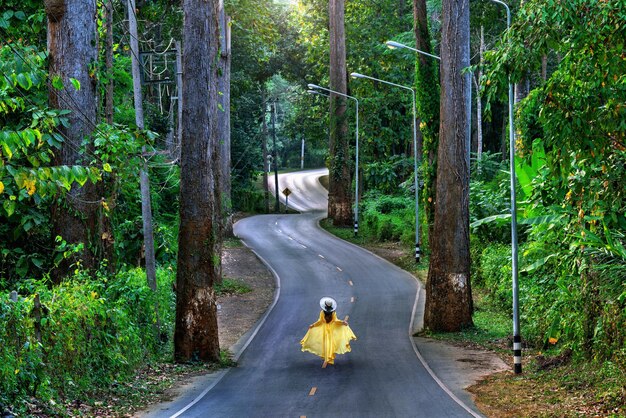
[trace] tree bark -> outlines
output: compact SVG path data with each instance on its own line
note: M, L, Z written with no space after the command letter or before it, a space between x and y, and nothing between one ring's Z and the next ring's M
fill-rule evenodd
M219 92L218 96L220 108L218 111L218 123L220 131L222 173L221 171L222 187L223 215L223 230L224 236L233 236L232 209L231 182L230 174L231 166L230 111L230 73L231 69L230 26L230 18L225 14L224 5L224 1L220 0L219 20L220 30L219 82L218 88Z
M352 225L351 185L351 179L348 132L348 122L346 116L346 98L330 93L330 141L329 148L330 152L328 216L333 220L333 224L337 226L347 226ZM347 77L344 18L345 0L329 0L329 28L330 50L330 89L347 95Z
M177 293L174 344L175 360L182 362L191 360L210 361L219 361L219 347L216 302L213 285L218 278L221 255L220 224L221 197L220 176L220 149L217 125L217 67L219 40L219 0L198 1L194 0L183 0L184 21L183 28L183 103L181 159L179 248L177 270Z
M105 60L105 64L108 77L109 78L106 84L105 91L105 116L107 124L113 124L113 89L114 87L112 74L113 64L113 0L108 0L105 5L106 11L106 39Z
M50 84L49 91L49 104L52 109L67 109L71 111L67 116L69 127L58 126L58 130L65 138L61 149L55 155L55 165L81 165L84 161L80 152L84 140L91 136L97 120L97 108L96 81L89 76L90 67L97 62L96 0L47 0L45 4L48 21L47 40L49 72L50 78L60 77L65 87L59 91ZM81 259L83 267L91 268L95 267L102 252L102 243L98 231L98 212L100 201L94 183L88 182L82 187L74 185L67 194L65 202L54 204L51 210L53 223L52 230L52 239L59 235L67 242L73 244L84 244L84 249L75 257L64 259L51 275L54 282L58 283L68 272L71 266ZM70 81L70 77L80 82L80 89L75 89ZM91 140L86 152L92 150Z
M479 69L476 75L475 84L477 95L477 116L476 120L477 128L477 165L478 171L480 174L482 157L483 147L482 120L482 100L479 83L482 76L482 72L481 68L483 63L483 55L485 50L484 37L484 26L481 25L480 30L479 63L480 61Z
M180 41L176 41L176 69L177 73L176 76L177 98L177 128L176 139L174 145L174 152L172 156L175 159L180 157L180 153L182 133L182 115L183 111L182 88L182 46Z
M144 158L142 167L140 170L140 185L144 246L145 263L147 282L150 288L155 292L157 288L156 277L156 268L152 213L150 187L150 183L147 164ZM141 85L137 23L135 12L135 0L128 0L129 29L130 35L132 73L133 79L133 88L135 115L135 119L138 130L143 131L144 127L143 99ZM144 145L142 152L147 151Z
M460 71L469 66L470 59L469 38L469 0L443 0L442 4L441 91L440 115L441 119L439 139L434 232L431 242L431 253L428 279L426 288L427 294L425 316L425 326L434 331L457 331L464 327L472 324L472 306L470 278L469 225L469 166L467 158L467 96L471 87L469 78Z

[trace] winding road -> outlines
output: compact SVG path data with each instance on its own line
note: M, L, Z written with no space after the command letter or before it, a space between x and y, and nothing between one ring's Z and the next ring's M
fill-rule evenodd
M275 301L238 359L238 366L225 372L210 390L174 413L172 417L463 417L476 415L439 385L419 359L409 334L420 284L413 276L363 249L336 238L321 229L317 223L326 216L327 193L317 179L328 170L311 170L281 175L279 179L280 190L290 188L289 207L303 212L296 215L262 215L244 219L236 223L235 232L274 272L279 284ZM350 326L358 337L352 344L352 353L337 356L334 364L322 369L322 359L301 351L299 342L305 333L308 325L316 320L320 310L318 302L322 296L331 296L338 301L337 313L340 318L349 317Z

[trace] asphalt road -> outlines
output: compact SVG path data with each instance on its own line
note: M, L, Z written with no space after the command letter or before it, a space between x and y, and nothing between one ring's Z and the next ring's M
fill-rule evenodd
M319 228L318 221L325 217L326 193L316 179L324 172L319 170L280 176L280 188L289 187L293 193L289 198L290 206L307 212L297 215L262 215L244 219L235 224L235 233L272 268L279 279L278 298L253 339L239 358L238 366L225 373L214 387L194 403L186 406L177 416L190 417L463 417L472 415L441 388L418 359L409 336L413 308L419 284L411 275L368 252L334 237ZM317 320L320 309L317 301L324 296L331 296L338 301L337 313L340 318L349 317L349 323L359 340L352 342L352 352L337 356L334 364L322 369L322 360L312 354L301 352L299 342L306 332L309 324Z

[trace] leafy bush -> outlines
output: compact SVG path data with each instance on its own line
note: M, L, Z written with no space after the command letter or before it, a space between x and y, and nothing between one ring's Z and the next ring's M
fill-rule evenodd
M382 195L378 195L371 193L367 198L362 201L363 207L361 223L363 234L380 241L401 241L405 243L410 243L414 241L415 225L415 205L414 200L408 197Z
M510 245L498 244L493 244L485 248L482 253L477 267L479 274L492 302L497 306L504 311L510 311L512 303L511 274L511 250Z
M17 406L26 395L46 399L59 395L79 399L86 396L94 388L103 387L127 378L135 368L161 354L168 346L161 344L173 334L174 296L172 290L173 275L171 271L160 269L157 275L159 290L155 293L148 288L143 271L137 269L121 273L110 279L102 276L88 277L82 272L51 289L45 281L26 281L19 293L29 296L19 296L15 302L6 294L0 295L0 401ZM39 310L34 307L37 297L42 305Z

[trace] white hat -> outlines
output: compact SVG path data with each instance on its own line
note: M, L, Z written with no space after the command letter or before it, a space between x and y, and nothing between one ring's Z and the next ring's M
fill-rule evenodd
M337 301L330 297L324 297L320 299L320 305L321 309L327 312L333 312L336 310L337 306Z

